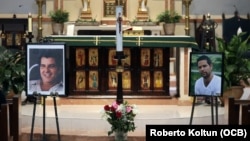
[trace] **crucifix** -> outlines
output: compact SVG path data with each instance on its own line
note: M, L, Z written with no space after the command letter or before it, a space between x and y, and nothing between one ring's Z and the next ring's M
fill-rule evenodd
M115 60L116 58L118 62L116 67L117 77L117 97L116 99L117 103L123 103L123 96L122 79L122 73L124 69L124 67L122 65L121 60L125 58L123 50L122 32L122 13L123 7L118 4L116 7L116 20L117 18L116 27L116 51Z
M122 22L122 16L120 12L119 11L117 20L119 28L119 32L121 35Z

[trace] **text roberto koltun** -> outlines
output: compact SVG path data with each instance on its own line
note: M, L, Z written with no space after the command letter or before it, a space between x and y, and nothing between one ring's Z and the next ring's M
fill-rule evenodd
M216 125L197 125L193 126L179 125L146 125L146 141L150 141L154 139L163 139L175 137L176 138L181 137L200 138L210 138L225 139L231 137L243 140L245 139L249 139L248 134L249 127L245 126L236 126Z

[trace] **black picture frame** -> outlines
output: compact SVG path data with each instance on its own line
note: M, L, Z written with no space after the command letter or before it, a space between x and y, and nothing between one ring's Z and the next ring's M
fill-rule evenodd
M224 61L224 53L218 52L190 52L189 79L189 96L212 96L219 97L223 96L223 85L224 67L223 63ZM209 85L209 83L205 88L205 85L199 85L200 91L202 88L202 91L204 92L200 93L195 92L195 86L196 80L197 80L202 77L199 71L197 61L198 57L200 57L201 56L206 56L211 59L212 65L212 70L213 74L219 76L220 79L216 79L221 81L219 82L218 83L217 81L216 86L212 86L212 84Z
M65 57L66 51L66 44L64 43L60 43L52 42L50 43L28 43L26 46L26 95L32 95L37 94L43 96L55 95L62 96L66 96L66 81L65 77L66 67L65 68L66 62L66 55ZM40 85L40 82L37 81L41 80L40 70L43 73L41 70L40 61L40 57L44 55L55 55L58 60L57 63L56 67L60 66L59 67L57 74L56 81L57 79L56 87L54 87L48 90L41 90ZM46 72L49 73L46 75L52 75L54 74L50 72ZM47 67L44 68L48 69ZM50 66L53 67L53 65Z

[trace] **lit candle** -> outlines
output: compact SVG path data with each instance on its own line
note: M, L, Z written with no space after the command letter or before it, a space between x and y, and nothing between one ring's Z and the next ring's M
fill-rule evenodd
M30 12L28 15L28 32L32 32L32 17Z
M119 51L123 51L123 47L122 42L123 44L122 37L122 6L116 6L116 20L117 18L116 25L116 51L121 52Z

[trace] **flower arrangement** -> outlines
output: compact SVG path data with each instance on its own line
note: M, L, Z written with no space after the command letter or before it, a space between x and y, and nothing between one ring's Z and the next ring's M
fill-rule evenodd
M102 116L107 120L110 125L111 123L111 129L112 130L108 131L108 135L111 135L112 133L117 131L126 133L130 131L134 131L136 129L134 121L134 119L136 115L136 105L134 105L130 106L126 100L125 102L120 104L116 102L113 102L112 105L105 105L104 107L104 111Z

